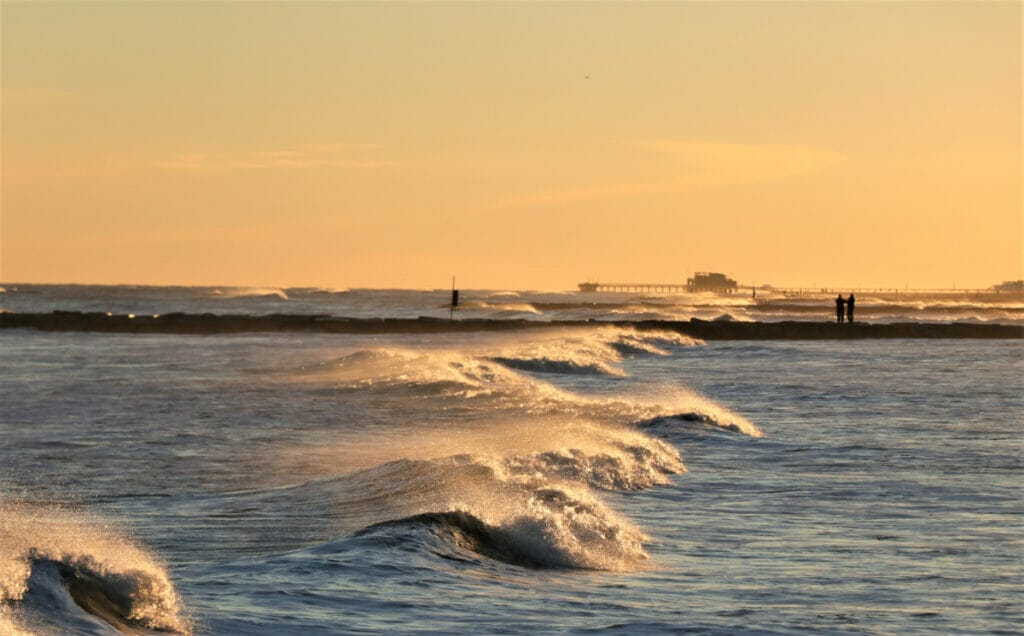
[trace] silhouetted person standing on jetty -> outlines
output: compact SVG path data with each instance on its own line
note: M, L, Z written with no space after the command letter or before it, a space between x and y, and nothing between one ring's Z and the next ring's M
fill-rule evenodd
M844 318L844 305L845 301L840 293L837 297L835 301L836 305L836 314L838 323L842 323Z
M852 292L846 302L846 319L848 323L852 323L854 320L855 298Z

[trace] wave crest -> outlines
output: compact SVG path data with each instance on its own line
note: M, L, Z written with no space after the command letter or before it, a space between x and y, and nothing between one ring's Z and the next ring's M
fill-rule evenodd
M635 443L615 440L603 442L608 445L595 451L574 447L552 450L526 455L516 455L505 459L501 462L500 469L507 479L540 482L557 480L576 482L607 490L641 490L668 483L670 476L683 473L686 469L676 450L661 440L638 435Z
M584 361L553 359L543 356L530 358L498 357L491 358L492 361L513 369L541 373L578 374L607 375L625 375L622 370L599 360Z
M439 451L468 448L471 452L415 459L407 456L351 474L335 477L332 488L347 492L360 489L357 484L375 483L375 496L389 502L385 509L376 509L371 515L398 517L398 522L385 521L384 528L404 524L411 519L446 524L444 532L433 534L449 544L509 563L542 567L629 570L648 557L643 549L644 535L638 528L609 509L594 490L639 490L670 482L670 476L686 472L677 450L669 444L633 429L582 422L560 423L539 421L488 426L489 435L477 437L458 429L419 436L417 448Z
M638 424L641 429L646 430L671 432L683 426L691 425L695 423L706 426L713 427L757 438L764 438L764 433L755 425L747 419L732 413L721 407L715 406L712 410L718 412L715 414L707 412L692 411L669 415L655 417ZM723 416L723 412L728 414Z
M80 514L61 509L0 502L0 536L4 537L5 545L0 557L0 603L13 604L14 612L29 626L33 623L56 623L60 625L89 622L89 615L98 617L117 628L138 627L184 634L191 634L191 624L184 615L181 602L164 568L153 558L125 538ZM54 613L59 606L66 609L62 612ZM18 612L19 606L29 612Z
M662 331L644 331L613 327L580 332L561 332L556 338L543 340L527 345L508 348L490 359L510 368L541 373L620 375L626 375L617 365L628 355L668 355L665 346L695 346L702 342L684 335Z
M540 315L542 312L536 308L533 304L525 302L502 302L480 301L463 301L459 307L459 311L472 310L483 310L495 312L499 315L506 314L510 315L525 314ZM447 309L449 305L443 305L442 308Z
M422 513L373 525L358 532L356 536L367 536L427 532L431 539L443 541L445 546L472 552L481 556L514 565L527 567L608 570L627 570L648 559L642 543L648 538L633 525L621 519L600 502L563 489L551 488L535 492L525 501L519 513L494 521L458 505L448 511Z
M255 288L244 287L238 288L215 289L207 293L205 297L212 298L218 298L229 299L253 297L277 297L286 300L290 299L284 289L276 288Z

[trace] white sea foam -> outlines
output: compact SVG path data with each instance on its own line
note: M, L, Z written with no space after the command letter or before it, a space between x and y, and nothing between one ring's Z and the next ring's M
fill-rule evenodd
M647 538L641 530L612 511L602 502L586 491L569 488L548 488L533 491L515 513L496 521L495 526L500 529L509 545L517 552L538 563L549 566L608 570L632 569L648 558L643 546Z
M428 351L395 347L361 350L304 370L304 377L316 380L327 380L347 387L419 387L424 390L431 386L457 391L466 397L503 390L511 386L529 384L523 376L495 362L448 350Z
M508 550L522 559L546 566L609 570L623 570L635 568L648 558L643 546L646 537L638 527L611 509L586 484L561 481L533 476L524 478L495 471L479 472L481 466L488 466L478 458L457 457L439 461L459 462L469 470L446 472L450 480L443 504L446 510L468 513L498 531Z
M638 439L631 442L606 440L607 447L597 450L580 448L576 445L525 455L517 455L503 459L499 466L501 472L509 478L572 481L610 490L640 490L667 483L670 475L682 473L686 470L677 452L662 441L650 438Z

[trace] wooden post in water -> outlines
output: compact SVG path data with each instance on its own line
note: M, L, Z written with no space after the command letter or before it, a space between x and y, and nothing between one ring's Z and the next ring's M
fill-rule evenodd
M453 320L453 316L454 310L458 305L458 299L459 293L455 286L455 277L453 274L452 284L452 288L450 308L450 320Z

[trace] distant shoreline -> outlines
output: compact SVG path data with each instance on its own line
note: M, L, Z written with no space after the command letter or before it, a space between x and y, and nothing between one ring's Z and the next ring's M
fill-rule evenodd
M839 324L830 322L781 321L773 322L637 320L625 321L583 320L463 319L452 320L428 317L413 318L350 318L315 315L274 314L266 315L170 313L158 316L113 314L95 312L56 311L49 313L22 313L0 312L0 329L28 328L40 331L214 335L219 334L294 332L353 334L372 334L449 333L613 326L650 330L667 330L706 340L817 340L905 338L990 339L1024 339L1024 326L983 323L920 323L916 322Z

